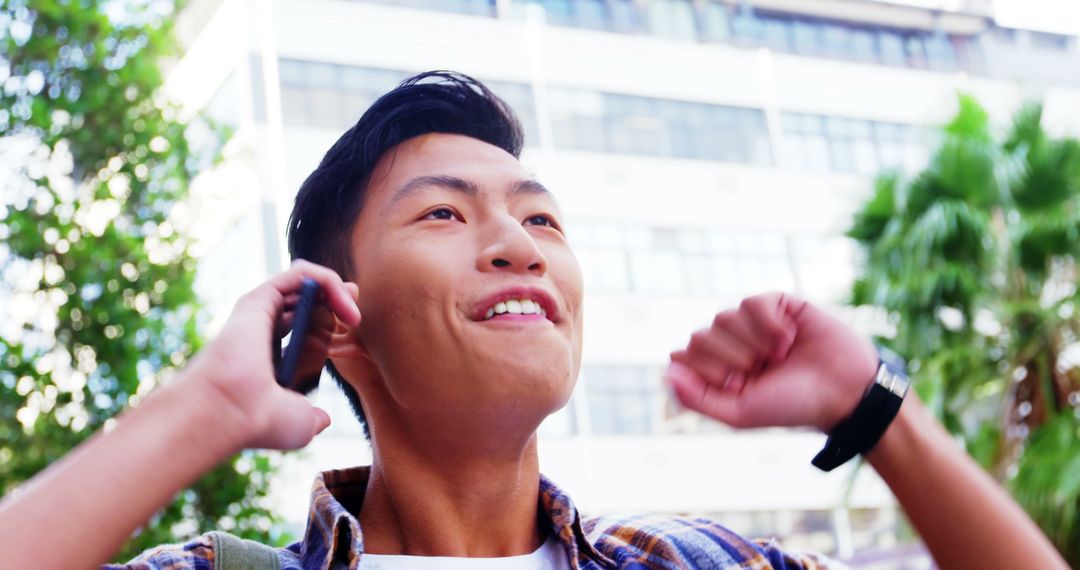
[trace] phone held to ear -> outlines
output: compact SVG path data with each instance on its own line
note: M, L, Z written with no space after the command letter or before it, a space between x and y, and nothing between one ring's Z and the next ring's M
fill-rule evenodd
M304 278L297 303L294 309L294 314L289 343L282 354L279 346L274 347L282 357L277 364L275 373L277 381L283 387L292 388L293 380L299 361L303 344L309 328L310 321L315 309L319 291L319 285L312 279Z

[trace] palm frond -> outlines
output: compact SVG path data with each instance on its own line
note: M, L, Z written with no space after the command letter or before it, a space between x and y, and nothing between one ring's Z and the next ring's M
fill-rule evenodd
M955 116L944 128L944 132L949 136L978 140L988 142L992 139L990 129L989 116L985 109L972 95L961 93L958 97L958 110Z
M1061 371L1067 349L1080 341L1080 293L1076 284L1080 277L1080 141L1050 137L1042 128L1042 106L1028 103L1016 115L1009 131L996 140L986 112L972 97L960 95L957 115L943 130L943 138L925 169L911 180L888 173L876 179L873 196L856 215L848 235L857 241L864 255L852 292L852 302L882 306L896 325L888 346L907 358L916 388L950 431L963 441L968 451L1001 478L1014 466L1020 473L1009 486L1074 567L1080 567L1080 422L1068 395L1080 388L1080 369ZM1030 427L1032 435L1026 443L1013 435L1018 424ZM996 326L978 327L976 316L989 313ZM1022 403L1033 406L1022 413Z
M1062 256L1076 256L1080 251L1080 221L1073 219L1064 219L1052 217L1040 219L1037 223L1025 224L1015 241L1015 249L1019 266L1035 280L1042 280L1051 273L1053 259Z
M1046 137L1041 124L1043 109L1043 104L1036 102L1027 102L1015 113L1009 133L1002 144L1003 149L1008 153L1014 152L1024 146L1035 146L1041 143Z
M884 233L889 222L897 214L897 190L900 180L899 172L889 171L880 175L875 179L874 192L870 200L856 213L854 222L846 235L864 244L872 243L880 238Z
M911 225L904 240L904 246L914 268L929 265L935 257L946 259L953 263L968 264L974 271L983 271L987 269L992 247L989 213L972 207L969 202L953 200L940 200L931 204Z
M1067 139L1056 141L1045 141L1022 148L1024 155L1020 174L1016 180L1010 184L1010 194L1018 209L1025 213L1057 208L1080 194L1080 143L1074 139Z
M1009 488L1020 503L1033 517L1042 529L1058 546L1069 560L1080 561L1080 421L1074 413L1059 415L1033 433L1018 464L1017 476L1009 483Z

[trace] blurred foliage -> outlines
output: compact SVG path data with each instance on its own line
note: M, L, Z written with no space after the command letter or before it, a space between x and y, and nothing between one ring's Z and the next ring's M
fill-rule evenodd
M1080 567L1080 365L1077 274L1080 251L1080 143L1074 139L1049 137L1042 125L1042 105L1030 103L1017 112L1007 131L996 135L983 108L971 97L961 96L957 116L942 130L942 142L923 171L909 178L891 171L878 177L872 197L857 213L849 235L859 242L865 259L853 289L853 305L875 305L885 310L896 333L882 343L907 358L918 392L973 456L1003 482L1075 567Z
M208 162L189 142L191 129L161 97L161 62L177 54L171 27L178 7L172 1L0 0L0 182L4 189L0 203L0 347L0 492L5 494L59 458L170 375L198 348L197 305L192 286L195 266L181 231L170 220L170 213L182 203L193 175ZM269 535L275 521L266 510L266 483L273 466L267 455L245 453L214 469L157 515L131 539L116 559L123 560L152 545L183 540L198 532L220 528L263 542L280 542L283 537ZM201 123L216 141L207 153L218 156L221 140L213 128Z

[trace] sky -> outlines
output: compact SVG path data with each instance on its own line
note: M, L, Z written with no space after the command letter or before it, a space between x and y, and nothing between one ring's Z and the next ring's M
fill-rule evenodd
M998 23L1004 26L1080 35L1080 0L994 0Z

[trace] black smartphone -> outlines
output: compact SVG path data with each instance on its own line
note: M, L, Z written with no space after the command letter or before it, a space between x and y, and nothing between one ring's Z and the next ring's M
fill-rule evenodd
M309 327L310 320L314 311L320 287L313 279L305 278L302 283L297 303L293 311L293 320L289 343L281 355L279 345L277 348L281 357L276 369L276 378L280 386L291 388L293 379L300 358L302 346Z

